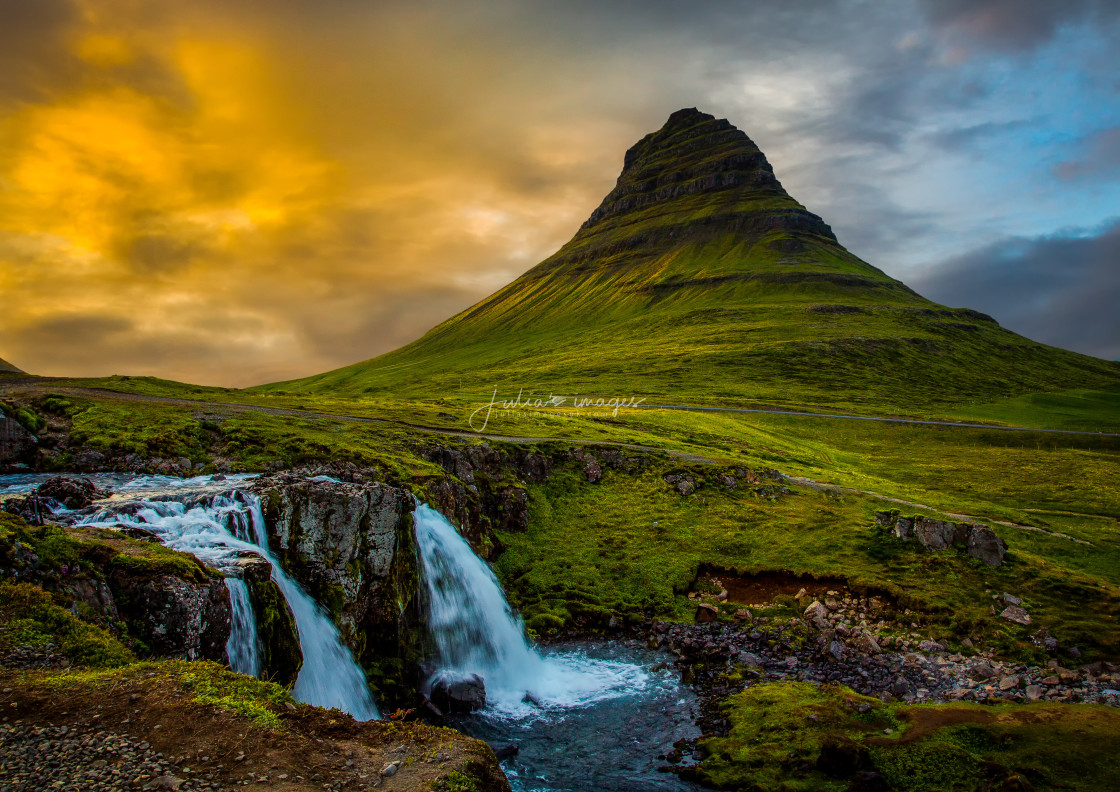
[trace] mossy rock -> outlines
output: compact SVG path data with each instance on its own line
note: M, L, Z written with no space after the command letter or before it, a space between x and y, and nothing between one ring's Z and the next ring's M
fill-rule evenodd
M285 686L293 686L302 666L303 658L294 617L288 604L276 583L270 579L260 580L248 579L247 586L256 621L261 653L261 677Z

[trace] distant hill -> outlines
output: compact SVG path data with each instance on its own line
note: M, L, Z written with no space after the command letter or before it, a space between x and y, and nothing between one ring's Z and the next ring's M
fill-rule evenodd
M26 373L17 367L0 358L0 374L7 373Z
M844 249L826 223L787 194L758 146L729 123L693 109L674 112L662 128L646 136L628 151L617 184L570 241L555 254L485 300L434 328L420 339L391 353L317 376L262 388L352 396L375 394L433 398L461 391L512 396L519 392L640 396L670 403L787 403L877 410L916 409L998 399L1019 394L1075 388L1120 388L1120 365L1037 343L1003 329L987 315L935 304Z

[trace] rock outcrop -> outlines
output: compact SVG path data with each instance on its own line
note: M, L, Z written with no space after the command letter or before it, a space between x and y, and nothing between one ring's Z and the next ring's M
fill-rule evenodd
M96 500L110 496L111 492L99 488L89 479L84 477L54 476L44 482L39 486L37 491L40 498L49 498L72 510L84 508Z
M226 647L230 632L231 608L229 593L221 577L208 578L202 582L168 574L139 577L125 568L113 574L109 583L116 609L129 626L130 632L142 641L150 653L162 657L190 660L202 659L227 662Z
M27 430L14 419L0 413L0 463L14 462L22 459L34 451L37 445L37 440L33 434Z
M967 554L989 566L996 567L1002 565L1007 548L1006 542L995 534L988 525L980 524L944 521L921 516L902 517L897 510L876 512L875 523L893 530L894 535L902 540L915 541L924 548L933 551L946 551L955 547L963 548Z
M8 530L0 538L0 579L9 579L32 584L60 596L85 618L117 630L121 622L139 654L178 659L206 659L227 663L226 646L231 630L231 608L229 594L221 575L188 554L161 548L154 553L150 541L133 539L106 529L101 535L85 533L79 538L71 537L65 527L50 525L32 528L17 518L4 516ZM68 561L58 564L60 555Z
M241 559L238 564L247 588L256 623L260 650L260 677L287 686L294 684L303 662L298 630L291 609L279 588L272 578L272 565L259 555L251 555Z
M418 574L412 531L413 497L405 490L375 482L356 483L315 480L290 474L279 474L258 480L252 488L261 499L270 547L283 566L329 613L357 660L369 673L383 707L409 701L418 678L421 642Z

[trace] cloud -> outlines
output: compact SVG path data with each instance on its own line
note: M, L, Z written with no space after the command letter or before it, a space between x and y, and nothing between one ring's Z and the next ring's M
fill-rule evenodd
M1032 238L1010 238L930 267L924 275L910 283L917 291L936 301L953 306L974 308L990 314L1006 327L1038 341L1111 360L1120 360L1120 280L1116 275L1120 266L1120 220L1096 231Z
M887 270L952 240L1002 233L983 214L1000 201L1033 200L1002 169L986 174L987 184L1010 184L1000 194L958 198L977 167L976 149L1004 151L1026 105L1041 129L1054 109L1047 97L1005 99L1011 78L985 70L984 50L1043 40L1020 32L1003 43L976 20L1000 3L861 4L791 0L778 6L751 2L489 0L470 4L441 0L326 0L320 3L199 0L189 4L141 3L131 0L0 0L0 294L20 294L0 311L0 353L41 374L147 373L230 386L309 374L389 351L511 280L562 245L614 184L626 149L680 107L696 106L732 120L760 144L790 192L824 217L856 252ZM1088 142L1079 148L1030 150L1031 162L1058 163L1069 191L1087 190L1099 151ZM1108 16L1091 2L1059 15L1028 2L1029 30L1055 30ZM960 31L982 36L971 61L946 67L942 51ZM86 317L90 330L73 329L69 349L61 345L60 317ZM1063 74L1086 70L1079 50L1062 51ZM126 317L128 330L95 325L103 317ZM1094 72L1105 74L1116 56L1098 54ZM1065 141L1089 133L1083 126L1063 132ZM1014 112L995 113L999 101L1015 104Z
M1036 49L1052 40L1063 27L1092 22L1099 24L1113 24L1120 15L1120 8L1111 0L1002 0L920 0L920 4L933 27L940 32L956 37L971 46L1003 52L1012 52Z
M1064 182L1074 182L1080 180L1101 180L1114 177L1120 169L1120 125L1097 132L1078 141L1076 145L1079 155L1078 159L1064 160L1056 164L1052 170L1055 177Z

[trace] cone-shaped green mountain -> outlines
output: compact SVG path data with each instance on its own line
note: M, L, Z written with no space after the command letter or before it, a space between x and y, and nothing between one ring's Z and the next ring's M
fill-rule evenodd
M1004 330L985 314L933 304L844 249L826 223L786 194L759 147L728 122L690 108L672 114L664 126L629 149L617 184L566 246L504 288L401 349L367 361L300 381L300 390L351 396L377 394L434 398L461 392L510 395L518 393L644 397L667 403L770 402L884 410L915 409L1074 387L1111 388L1120 383L1120 365L1039 344ZM292 390L292 383L276 383L266 389Z
M0 374L5 373L24 373L22 370L15 366L0 358Z

